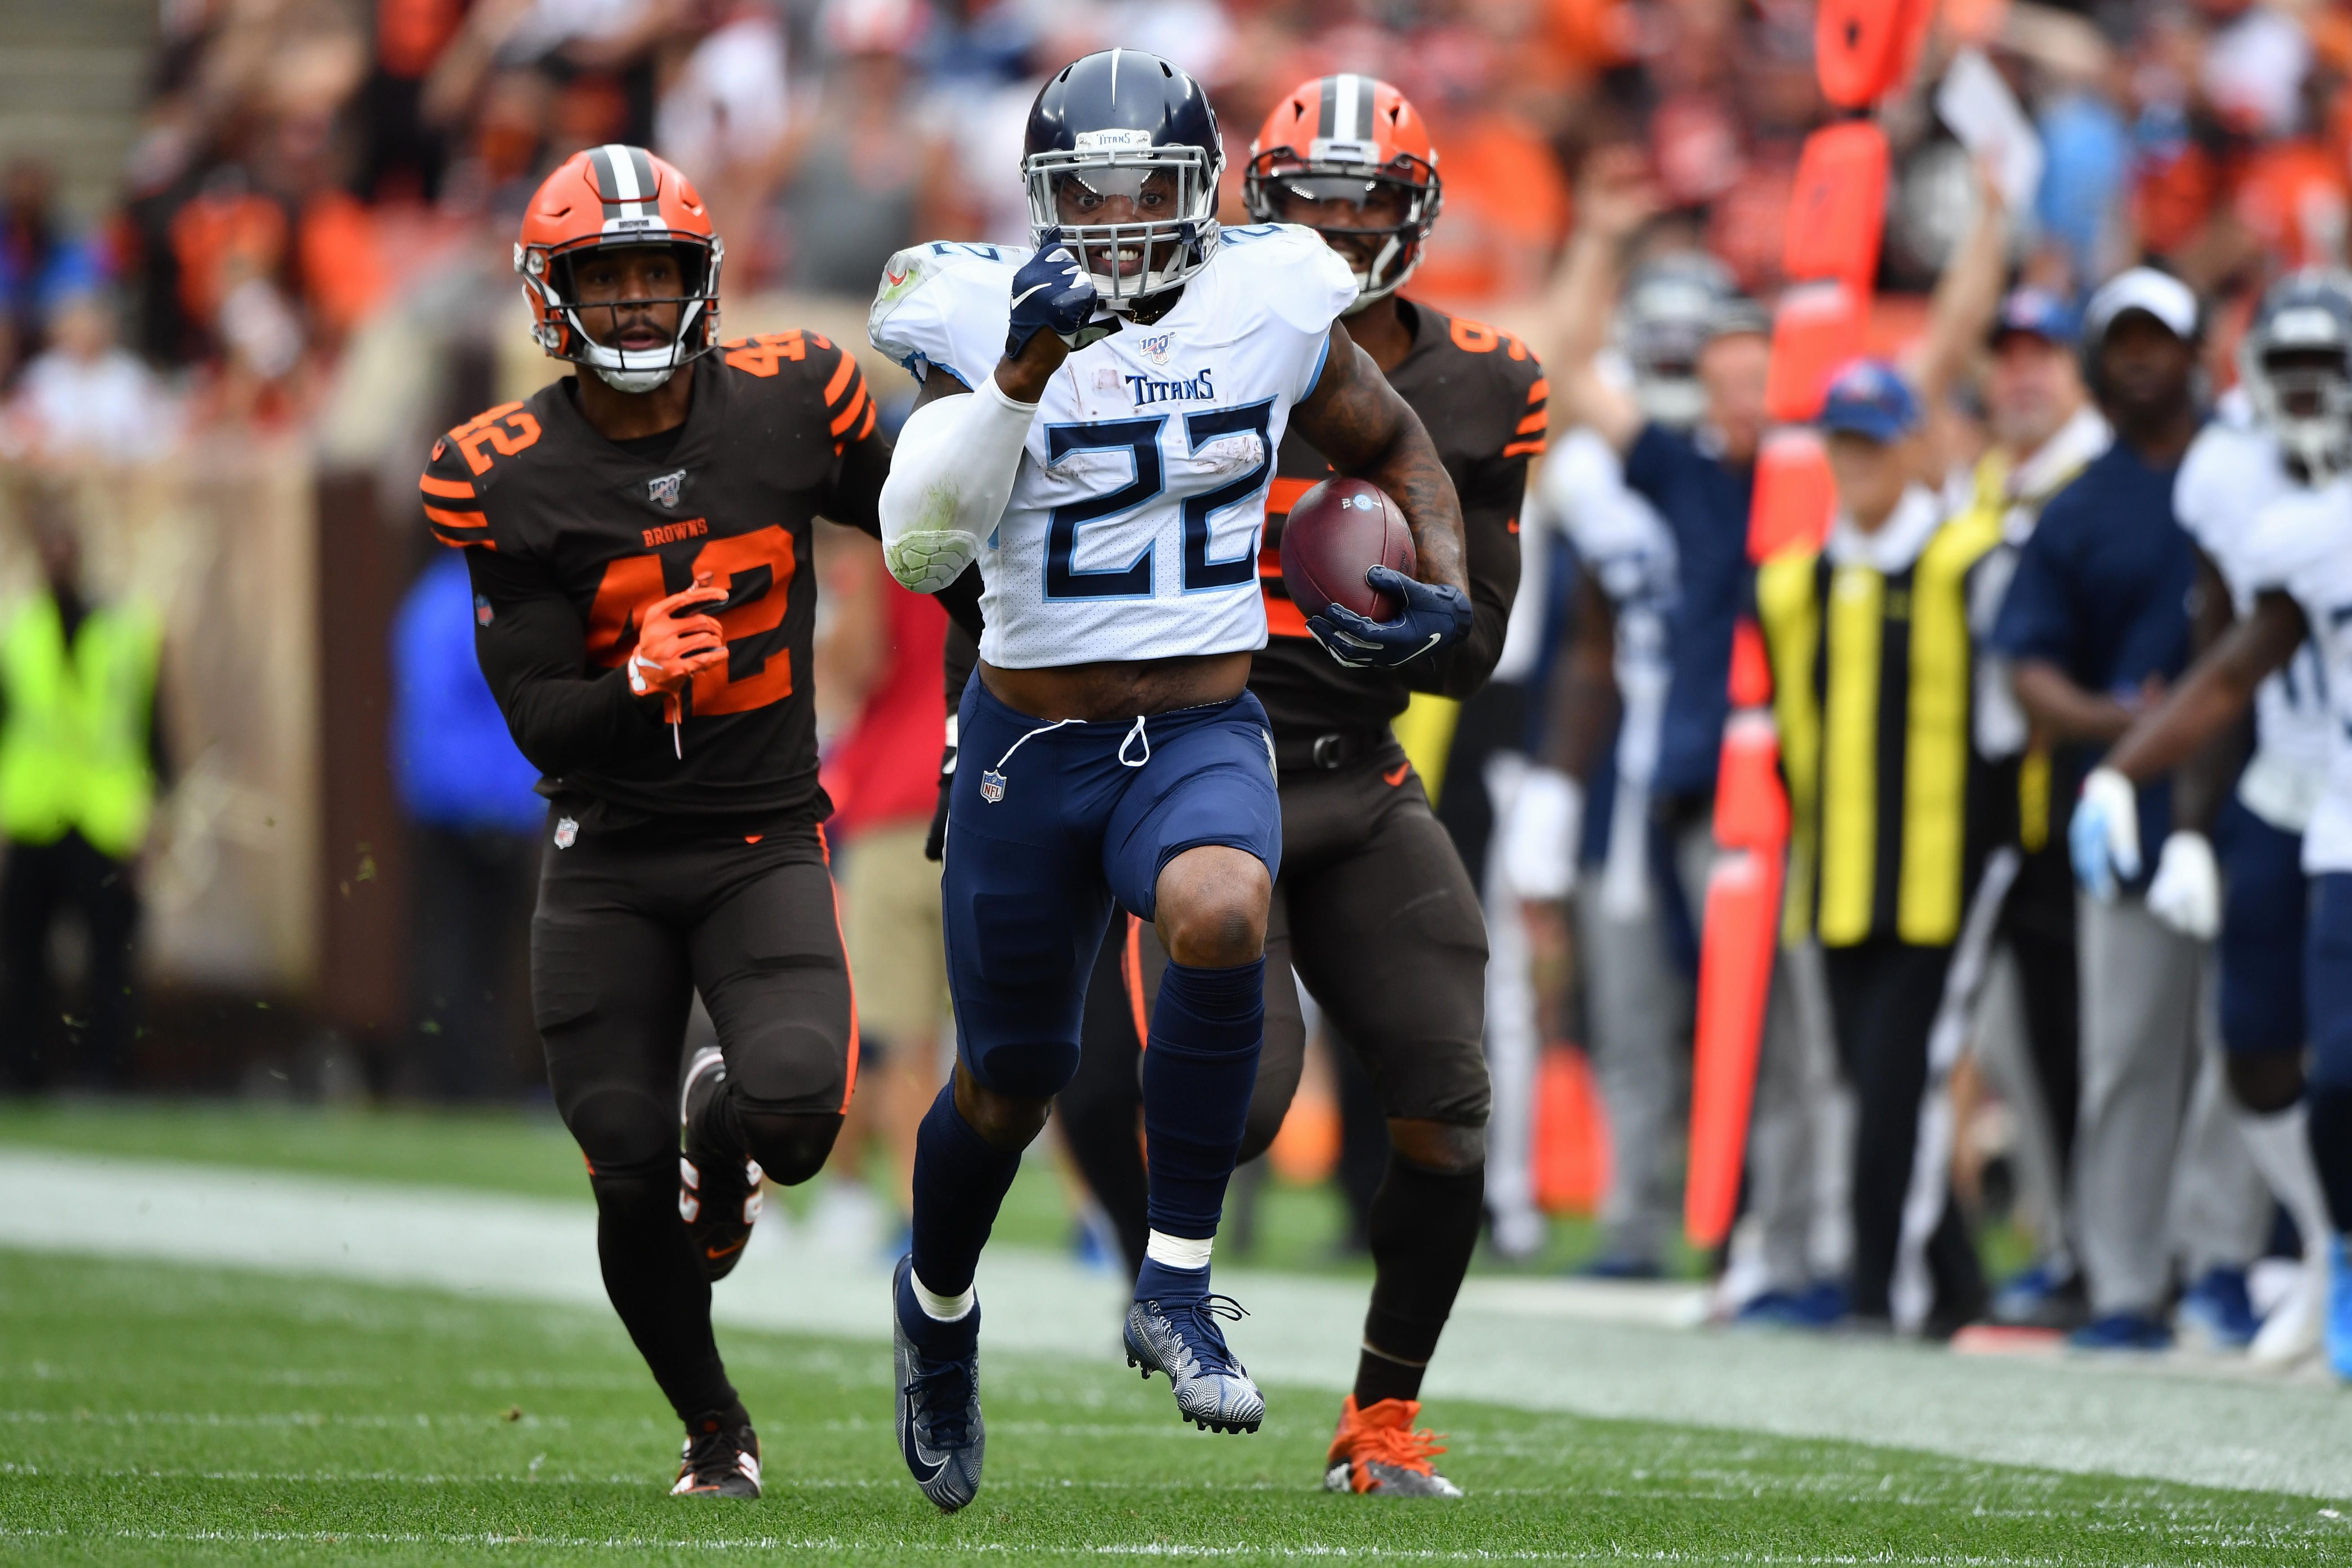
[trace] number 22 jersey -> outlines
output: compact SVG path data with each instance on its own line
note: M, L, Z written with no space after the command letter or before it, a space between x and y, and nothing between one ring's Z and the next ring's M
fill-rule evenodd
M687 421L661 436L614 443L587 424L567 377L520 402L494 407L439 439L420 483L425 517L437 540L468 551L480 664L521 751L544 775L540 788L617 826L656 818L754 826L820 820L830 809L820 789L810 660L816 604L810 550L815 517L878 533L877 502L889 458L872 400L852 355L814 333L789 332L731 342L696 361ZM657 700L631 694L624 669L648 606L706 575L729 594L718 612L727 656L695 677L675 736Z
M1312 230L1269 224L1222 230L1217 250L1164 316L1148 325L1127 319L1118 332L1071 354L1049 382L1031 427L1007 507L982 548L983 659L1003 669L1253 651L1264 645L1266 629L1256 570L1267 493L1292 406L1312 393L1322 370L1331 324L1355 298L1354 277ZM1013 277L1033 253L1024 248L940 242L904 249L890 259L868 320L871 341L921 380L938 369L973 389L995 370L1006 342Z

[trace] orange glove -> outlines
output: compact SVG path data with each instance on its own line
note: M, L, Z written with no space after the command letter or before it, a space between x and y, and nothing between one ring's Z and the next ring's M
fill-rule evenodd
M640 696L659 693L664 700L664 721L675 726L682 720L682 695L699 671L727 656L720 625L711 615L693 612L695 605L724 600L728 591L711 584L707 576L693 586L656 601L646 610L635 646L626 665L631 692Z

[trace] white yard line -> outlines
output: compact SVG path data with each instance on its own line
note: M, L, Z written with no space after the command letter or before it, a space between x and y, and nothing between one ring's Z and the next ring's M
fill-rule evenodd
M1962 1356L1897 1343L1695 1332L1682 1327L1688 1292L1521 1280L1477 1280L1466 1287L1426 1386L1439 1426L1445 1397L1887 1445L1978 1459L2330 1497L2352 1496L2352 1397L2315 1378L2281 1382L2202 1374L2183 1366ZM590 1207L580 1204L198 1166L0 1147L0 1246L320 1275L505 1298L603 1306ZM735 1274L717 1288L715 1312L721 1322L872 1340L887 1336L887 1275L880 1259L832 1252L765 1226ZM1230 1269L1218 1281L1252 1311L1231 1337L1255 1373L1268 1382L1342 1390L1352 1378L1365 1286L1359 1281ZM979 1281L989 1346L1114 1359L1123 1289L1059 1256L1000 1247L985 1258Z
M1087 1557L1227 1561L1235 1560L1588 1563L1736 1563L1761 1568L1861 1568L1895 1560L1882 1556L1790 1554L1743 1551L1723 1554L1648 1550L1625 1552L1489 1549L1443 1550L1352 1545L1192 1545L1164 1542L1057 1546L979 1542L919 1542L835 1537L555 1536L523 1534L348 1531L215 1531L0 1529L0 1541L118 1541L178 1544L243 1544L399 1545L628 1552L814 1552L829 1559L846 1552L1001 1556L1013 1559ZM2063 1559L1973 1553L1901 1558L1915 1568L2063 1568Z

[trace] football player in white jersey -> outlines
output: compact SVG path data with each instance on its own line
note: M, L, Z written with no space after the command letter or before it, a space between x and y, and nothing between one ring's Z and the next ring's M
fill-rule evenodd
M2352 1228L2352 277L2305 273L2282 281L2266 299L2253 335L2248 387L2301 479L2271 500L2226 551L2229 575L2251 594L2251 608L2200 658L2164 702L2137 720L2085 782L2071 835L2078 873L2093 890L2137 874L2141 862L2134 786L2183 765L2238 720L2269 677L2295 664L2306 643L2315 643L2329 714L2325 772L2304 828L2300 866L2313 883L2303 965L2304 1031L2313 1053L2302 1096L2310 1153L2325 1195L2326 1216L2296 1220L2326 1234L2330 1294L2325 1336L2329 1358L2339 1376L2352 1377L2352 1265L2344 1233Z
M1679 1215L1678 1122L1685 1104L1692 981L1670 936L1668 905L1654 884L1648 792L1672 671L1668 640L1677 588L1675 536L1646 498L1626 486L1619 454L1589 427L1578 427L1558 446L1537 483L1542 512L1572 543L1580 568L1571 643L1552 662L1540 758L1513 800L1505 829L1505 873L1536 919L1565 919L1570 894L1589 1031L1617 1165L1602 1216L1606 1239L1587 1272L1603 1278L1657 1278ZM1614 330L1633 394L1647 416L1682 430L1697 424L1706 410L1696 365L1724 307L1737 297L1729 274L1704 252L1675 250L1648 258L1629 277ZM1587 787L1605 828L1586 820ZM1588 858L1600 874L1579 881L1579 862Z
M881 499L886 559L900 582L919 591L979 568L985 624L979 670L961 701L942 893L960 1061L920 1130L911 1249L895 1279L898 1419L903 1456L927 1497L952 1511L977 1492L984 1448L977 1388L976 1262L1021 1155L1076 1067L1085 983L1115 904L1153 923L1170 956L1142 1064L1151 1229L1125 1334L1130 1364L1169 1374L1182 1418L1220 1430L1255 1430L1264 1403L1218 1326L1239 1310L1208 1291L1211 1246L1250 1101L1263 1031L1264 940L1281 839L1272 737L1247 677L1267 633L1256 557L1276 447L1291 419L1341 473L1368 479L1394 497L1412 528L1419 580L1373 567L1369 580L1402 606L1385 623L1335 607L1308 624L1341 664L1392 667L1455 642L1471 625L1460 507L1436 447L1338 320L1358 292L1350 268L1311 230L1276 224L1221 231L1214 217L1223 142L1199 84L1155 55L1117 48L1076 60L1046 81L1032 111L1024 158L1035 249L939 243L904 250L890 261L870 318L871 339L923 382Z
M2254 696L2254 750L2225 801L2176 794L2176 810L2212 820L2178 828L2165 841L2147 897L2151 913L2189 936L2218 940L2220 1029L2234 1117L2256 1167L2306 1240L2302 1286L2269 1314L2251 1339L2257 1364L2287 1365L2317 1348L2326 1308L2326 1211L2305 1128L2303 963L2308 891L2300 863L2301 837L2326 776L2328 719L2317 650L2305 642L2287 665L2263 679ZM2240 345L2241 385L2226 395L2185 456L2175 486L2175 513L2205 555L2202 622L2212 628L2253 613L2258 564L2248 549L2267 505L2308 482L2332 476L2328 420L2300 419L2287 404L2297 379L2298 322L2332 331L2323 280L2295 277L2273 289ZM2251 1307L2200 1280L2182 1300L2181 1316L2204 1315L2210 1338L2240 1343L2251 1328ZM2204 779L2210 798L2228 780Z

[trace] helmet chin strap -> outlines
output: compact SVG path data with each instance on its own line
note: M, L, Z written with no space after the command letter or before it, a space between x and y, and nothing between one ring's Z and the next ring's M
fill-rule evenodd
M1404 248L1397 235L1391 234L1385 236L1381 251L1364 267L1354 271L1359 289L1355 300L1340 313L1343 319L1358 315L1381 300L1393 295L1410 275L1412 268L1408 267L1389 281L1381 281L1382 276L1392 265Z

